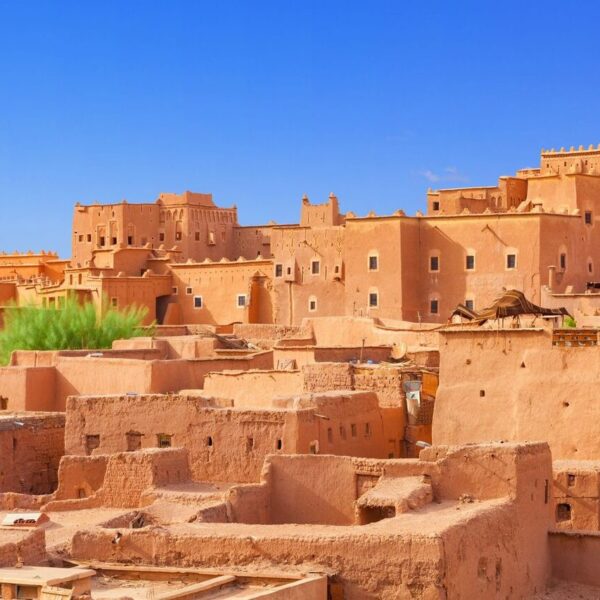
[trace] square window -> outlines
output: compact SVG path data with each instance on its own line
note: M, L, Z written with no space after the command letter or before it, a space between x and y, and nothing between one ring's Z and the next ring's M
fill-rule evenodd
M317 307L317 300L315 299L310 299L309 302L309 311L313 312L316 311Z
M320 261L314 259L311 263L311 274L316 275L320 274Z
M172 443L172 435L166 434L157 434L157 447L160 448L167 448L171 447Z
M237 297L237 307L240 308L244 308L246 305L246 295L244 294L238 294Z
M467 255L466 258L466 269L469 270L474 270L475 266L475 256L473 255Z
M283 265L281 264L276 264L275 267L275 277L282 277L283 273Z
M584 216L585 220L585 224L590 225L591 225L593 221L592 212L590 211L585 211Z
M165 236L164 232L160 232L159 235L159 241L163 242L164 240L165 242Z
M440 205L439 201L433 201L432 206L432 210L435 211L439 211Z
M192 287L186 287L186 295L191 295L193 294L193 290Z
M129 246L133 245L134 241L133 243L133 236L128 236L127 238L127 242Z
M178 295L178 287L173 287L172 290L172 295Z
M193 301L193 305L195 309L199 309L203 308L203 301L202 296L194 296Z
M506 265L507 269L515 269L516 267L516 255L514 254L508 254L506 257Z
M92 237L91 234L88 234L87 237L87 242L91 242L92 241Z
M372 271L377 271L378 269L378 256L374 255L370 255L372 256L369 256L369 270Z
M439 306L439 301L436 299L432 299L430 302L430 313L433 314L438 314Z
M376 292L373 292L369 293L369 307L378 307L378 293Z
M474 308L474 302L472 299L468 299L465 301L465 305L469 310L473 310Z
M430 271L435 272L439 271L439 257L437 256L431 256L430 259Z

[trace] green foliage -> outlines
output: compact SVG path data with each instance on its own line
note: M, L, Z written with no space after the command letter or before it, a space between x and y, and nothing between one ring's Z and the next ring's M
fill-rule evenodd
M565 327L572 328L576 328L577 326L576 322L574 318L570 316L565 316L563 323L564 328Z
M91 302L80 304L74 296L68 296L60 307L13 306L6 309L4 315L4 329L0 331L0 364L8 364L12 350L98 349L110 348L114 340L152 334L146 329L141 329L142 323L147 313L147 308L131 306L123 310L108 308L100 316Z

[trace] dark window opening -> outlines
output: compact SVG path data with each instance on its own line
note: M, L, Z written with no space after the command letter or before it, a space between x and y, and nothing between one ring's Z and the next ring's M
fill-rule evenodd
M165 234L161 232L160 234L159 232L159 241L164 241L165 239Z
M561 253L560 256L560 268L564 270L566 267L567 258L565 253Z
M200 241L200 232L196 231L198 232L195 232L195 241Z
M168 448L172 446L172 435L166 434L157 434L157 447L160 448Z
M213 445L213 440L212 436L208 436L206 440L206 444L208 447L212 447Z
M440 205L439 201L435 201L432 203L432 207L433 211L439 211L440 207Z
M86 455L90 455L92 452L94 450L100 446L100 435L93 434L95 435L86 435L85 442Z
M465 301L465 305L469 310L473 310L474 308L474 302L472 299L468 299Z
M437 299L432 299L430 302L430 310L431 314L438 314L439 307Z
M281 264L276 264L275 267L275 277L282 277L283 273L283 265Z
M117 243L117 239L116 237L112 237L111 240L111 245L116 245Z
M372 307L377 307L378 305L378 294L373 292L374 293L369 293L369 306Z
M430 259L430 270L433 271L439 271L439 257L437 256L431 256Z
M200 309L203 307L203 303L202 298L201 296L195 296L194 299L194 308L199 309Z
M105 238L106 237L102 236L99 239L99 245L101 246L105 246Z
M311 264L311 273L314 275L318 275L320 272L320 261L312 261Z
M590 225L592 224L592 212L590 211L585 211L584 215L585 223L585 224Z
M475 256L473 255L467 255L466 258L466 269L469 270L473 270L475 267Z
M369 270L374 271L378 270L378 256L369 256Z
M481 389L479 393L480 397L485 397L485 390Z
M352 437L356 437L357 435L357 431L356 424L351 424L351 435Z
M332 428L328 428L327 431L327 437L328 441L330 444L333 443L333 430Z
M568 475L567 473L567 481L568 487L571 487L575 485L576 478L575 474L573 474L569 473Z
M126 432L127 450L130 452L140 450L142 446L142 434L138 432L133 432Z
M282 439L277 439L276 445L276 449L278 450L282 450L283 446L283 444Z
M562 522L571 520L571 505L567 503L559 503L556 508L556 522Z
M8 406L8 398L6 397L0 397L0 410L7 410Z
M246 442L246 452L251 452L254 448L254 438L250 437L247 437Z
M506 258L506 265L508 269L512 269L516 268L516 255L514 254L508 254Z

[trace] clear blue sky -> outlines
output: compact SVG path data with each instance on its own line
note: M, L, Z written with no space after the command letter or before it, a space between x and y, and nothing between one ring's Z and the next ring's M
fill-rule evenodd
M54 1L0 0L0 250L55 249L69 256L71 208L75 202L153 201L160 191L210 191L219 205L237 204L242 224L297 221L301 194L322 202L330 191L336 192L345 211L388 213L401 207L411 214L423 207L426 188L494 184L498 175L537 164L539 148L600 143L600 47L598 2L492 2L276 1Z

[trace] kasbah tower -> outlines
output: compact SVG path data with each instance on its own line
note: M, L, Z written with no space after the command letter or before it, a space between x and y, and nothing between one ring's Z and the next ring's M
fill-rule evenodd
M343 201L333 193L316 203L302 196L298 224L239 225L237 207L203 192L162 193L148 203L78 203L74 206L70 259L48 251L0 254L0 340L18 314L63 314L68 302L93 306L98 317L138 306L146 311L136 336L113 340L107 347L15 348L0 369L0 597L11 598L262 598L298 600L431 600L600 598L600 406L596 393L600 368L600 146L541 150L539 166L500 176L496 186L427 190L424 210L414 215L343 212Z

